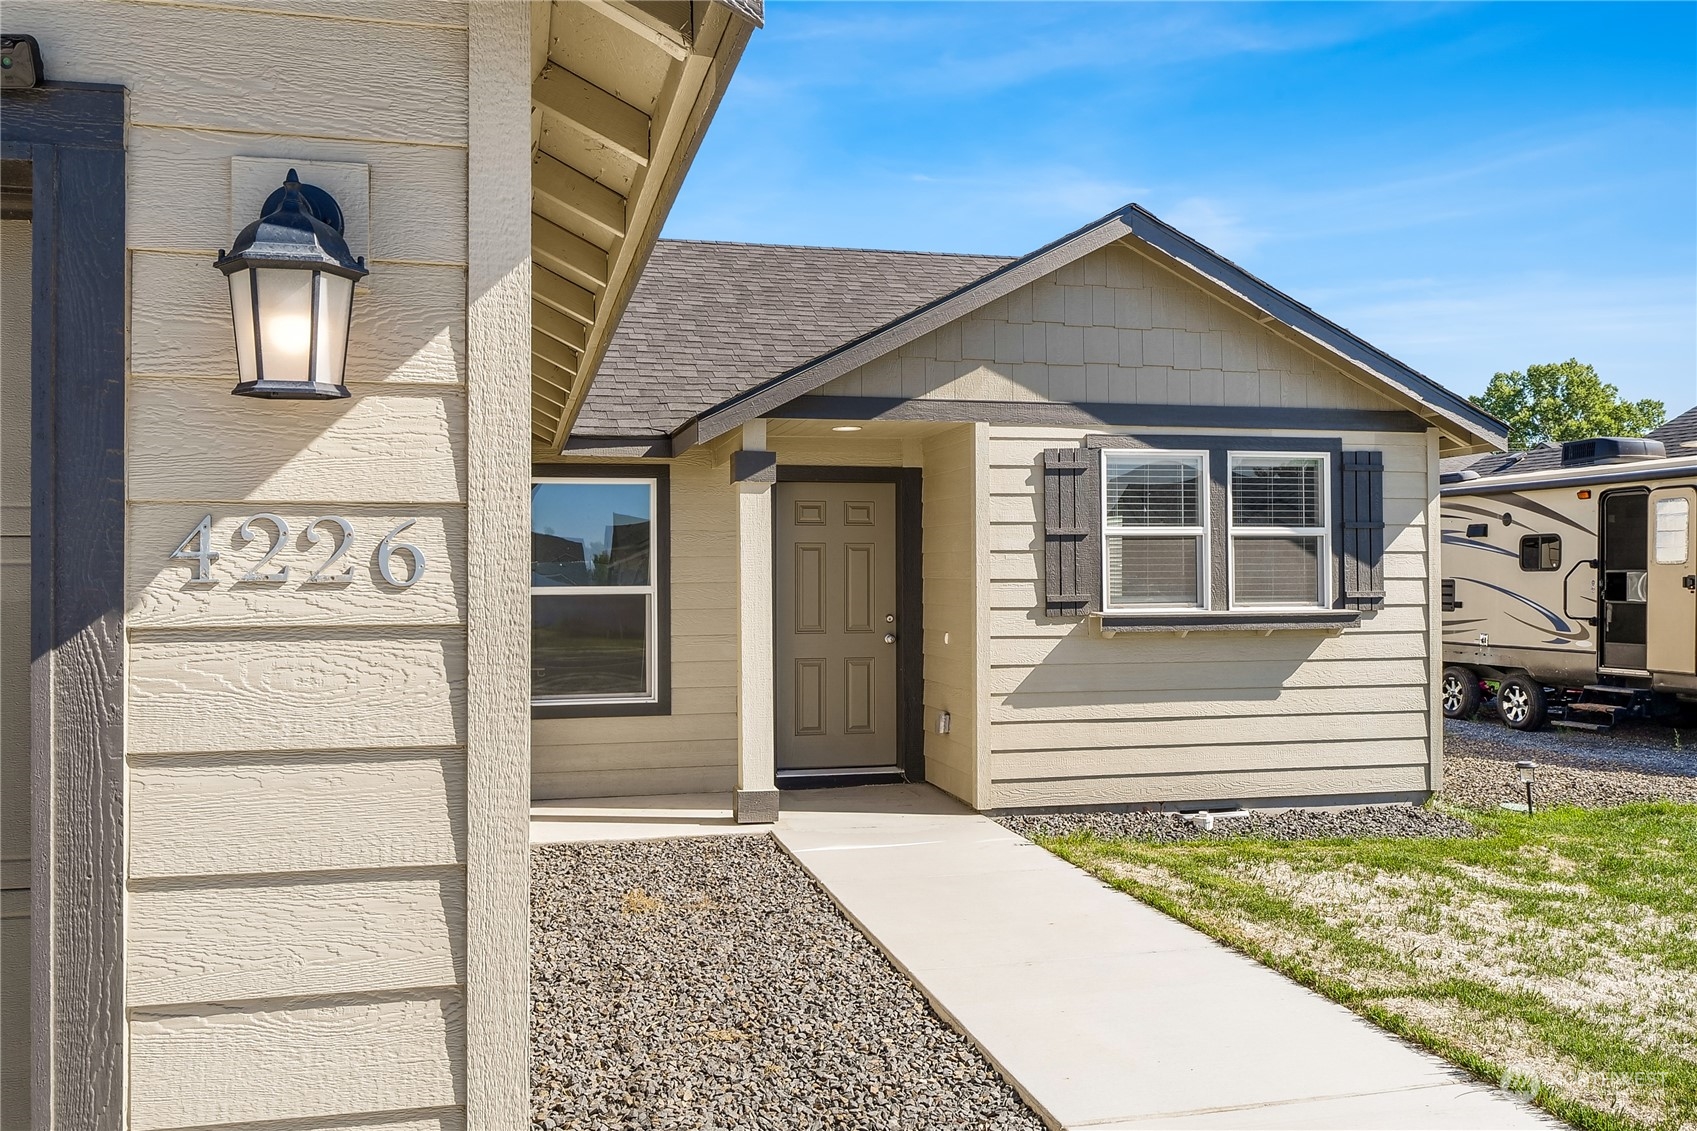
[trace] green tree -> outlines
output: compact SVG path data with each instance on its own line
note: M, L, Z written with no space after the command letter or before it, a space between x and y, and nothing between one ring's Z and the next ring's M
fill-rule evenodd
M1662 424L1667 417L1664 402L1648 399L1629 401L1622 398L1616 385L1604 383L1591 365L1572 359L1559 363L1529 365L1524 372L1496 372L1483 393L1469 399L1509 425L1510 448L1516 450L1596 436L1638 437Z

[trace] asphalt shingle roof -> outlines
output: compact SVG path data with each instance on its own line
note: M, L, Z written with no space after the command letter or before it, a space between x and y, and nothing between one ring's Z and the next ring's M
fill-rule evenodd
M1009 257L675 240L660 240L634 292L573 429L573 436L663 436L699 413L981 277L1011 261Z
M1661 441L1670 457L1678 455L1690 454L1693 450L1697 450L1697 407L1693 407L1647 434L1648 438Z
M1550 444L1530 451L1493 453L1481 455L1447 458L1441 461L1441 471L1446 474L1470 469L1482 477L1493 475L1552 469L1561 466L1561 444ZM1646 434L1646 438L1661 441L1669 457L1691 454L1697 447L1697 407L1693 407Z

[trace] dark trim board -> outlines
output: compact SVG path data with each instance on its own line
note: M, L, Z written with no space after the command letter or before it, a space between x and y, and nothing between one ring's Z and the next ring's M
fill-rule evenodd
M973 401L921 398L887 398L806 395L768 412L770 418L964 422L977 422L1000 425L1185 427L1260 430L1269 429L1410 432L1426 432L1428 425L1412 412L1390 410L1108 403Z
M923 470L918 468L887 467L797 466L778 464L777 482L875 482L895 484L897 497L896 547L900 630L897 643L897 763L908 782L925 781L923 682L923 587L922 572L923 520L922 516ZM773 507L774 549L776 545L777 512ZM774 648L774 688L778 687Z
M765 417L775 419L938 422L1071 427L1170 427L1263 430L1325 430L1421 433L1430 426L1414 413L1401 410L1145 404L1086 402L1027 402L805 395L773 408ZM613 458L668 458L688 450L689 444L669 437L574 437L566 446L566 453L598 454Z
M31 508L32 1123L39 1127L118 1130L125 1122L123 905L125 876L124 644L125 474L125 92L119 87L53 83L39 88L0 92L3 159L30 162L32 215Z
M656 511L649 555L654 571L658 694L655 702L583 704L531 702L531 719L574 718L598 718L671 715L672 699L671 560L673 549L670 534L670 465L661 464L601 464L597 463L535 463L532 468L532 479L599 478L635 478L656 480ZM524 643L528 657L529 640Z

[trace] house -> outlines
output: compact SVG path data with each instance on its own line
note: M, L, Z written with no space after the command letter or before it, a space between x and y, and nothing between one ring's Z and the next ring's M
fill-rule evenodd
M527 790L529 479L533 445L558 450L760 13L759 1L239 0L6 2L0 120L3 245L0 704L0 1126L56 1131L225 1127L517 1128L528 1124ZM310 287L274 289L253 258L262 214L315 247ZM551 545L560 576L620 575L646 532L611 516L594 553ZM255 364L299 396L231 396Z
M1501 422L1133 205L1019 258L661 241L565 444L532 467L536 537L599 539L621 514L648 518L648 570L611 584L577 585L535 574L531 793L536 799L734 790L739 820L772 820L782 786L925 779L979 809L1114 805L1174 807L1421 800L1438 787L1442 771L1436 509L1440 458L1503 446ZM591 646L607 658L586 676L575 656Z

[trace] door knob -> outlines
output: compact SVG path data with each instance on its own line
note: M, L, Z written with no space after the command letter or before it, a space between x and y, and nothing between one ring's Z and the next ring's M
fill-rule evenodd
M893 633L886 633L883 638L885 644L894 644L897 639L896 635Z

